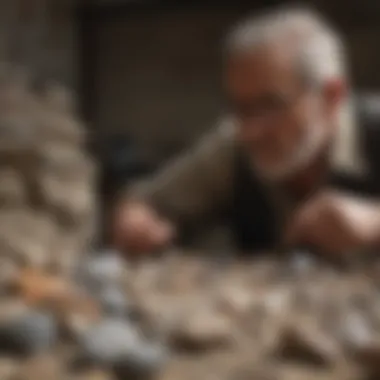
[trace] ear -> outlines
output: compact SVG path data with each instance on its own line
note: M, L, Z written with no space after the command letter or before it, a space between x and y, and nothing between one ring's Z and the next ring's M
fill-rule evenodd
M326 108L328 114L333 115L336 109L341 105L342 101L346 98L348 91L346 83L340 79L332 79L327 82L324 88L324 96Z

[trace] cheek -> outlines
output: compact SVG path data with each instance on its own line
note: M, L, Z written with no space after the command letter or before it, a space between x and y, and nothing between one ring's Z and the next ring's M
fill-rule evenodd
M305 128L303 128L303 124L298 122L296 119L290 118L282 123L276 127L276 130L271 137L276 143L277 149L281 151L282 154L287 154L292 152L298 145L302 143L304 136L305 132Z

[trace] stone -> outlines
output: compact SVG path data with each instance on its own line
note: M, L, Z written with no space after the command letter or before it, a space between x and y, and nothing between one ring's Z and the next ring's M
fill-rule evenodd
M123 268L125 265L120 255L114 251L105 251L97 254L96 252L87 256L82 263L78 275L78 280L92 293L98 294L106 287L121 282L123 272Z
M0 325L0 347L2 352L9 353L13 353L17 355L27 355L36 354L47 350L56 342L58 333L56 324L51 315L40 313L32 310L12 319L3 320Z
M122 380L128 378L132 378L137 380L144 379L152 379L156 377L167 363L169 358L167 350L162 345L153 345L146 342L142 342L135 347L134 351L127 355L119 357L113 365L113 371L117 379Z
M340 338L344 345L351 348L356 347L360 347L365 346L373 342L373 329L371 329L370 322L365 316L358 312L352 311L347 311L342 317L337 331Z
M146 341L139 336L138 331L126 322L115 319L107 319L94 326L83 334L81 344L84 360L90 363L95 363L112 369L118 379L122 379L126 378L143 379L149 378L161 368L166 358L166 352L164 348L158 345L154 345Z
M19 365L16 360L7 358L1 358L0 361L0 379L3 380L13 380L15 375L17 372Z
M299 275L303 276L309 274L314 268L315 270L316 263L316 259L309 252L305 251L296 251L291 254L289 265L290 269L295 275Z
M177 326L173 328L170 339L171 345L176 349L182 351L211 351L230 347L233 343L234 339L233 333L234 327L230 319L216 312L201 312L190 316L181 321Z
M119 317L127 317L130 308L128 302L124 293L118 288L116 286L108 285L100 292L98 299L103 309L104 313L110 316Z
M60 359L56 355L50 354L41 354L27 360L23 363L22 363L14 380L64 380L64 366Z
M139 337L137 331L130 325L124 321L116 319L107 319L96 324L90 329L84 332L79 343L82 348L83 353L90 362L101 363L109 365L113 363L119 356L133 351L135 346L139 341Z
M322 332L312 321L304 320L296 318L290 321L283 328L279 337L278 345L275 350L275 354L283 359L302 363L306 363L321 367L332 367L341 360L341 353L340 348L336 341Z
M48 215L34 212L27 208L25 210L17 208L18 209L3 209L0 213L0 250L3 256L11 257L18 265L39 268L48 267L52 247L56 234L55 226Z

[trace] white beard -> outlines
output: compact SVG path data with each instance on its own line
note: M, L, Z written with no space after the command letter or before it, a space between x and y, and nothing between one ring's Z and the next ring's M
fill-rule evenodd
M309 125L303 140L287 160L282 160L278 165L268 166L267 167L258 165L252 157L251 161L252 165L257 174L267 180L272 181L278 181L286 179L297 172L308 166L318 154L326 142L326 130L322 124L323 123L314 123Z

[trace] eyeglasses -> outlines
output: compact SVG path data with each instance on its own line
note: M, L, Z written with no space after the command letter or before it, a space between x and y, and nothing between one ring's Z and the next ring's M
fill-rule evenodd
M270 121L275 120L281 117L297 103L303 92L299 92L296 94L291 94L269 93L252 100L244 102L232 104L232 110L238 119L246 121L248 120L253 121L259 120L262 121Z

